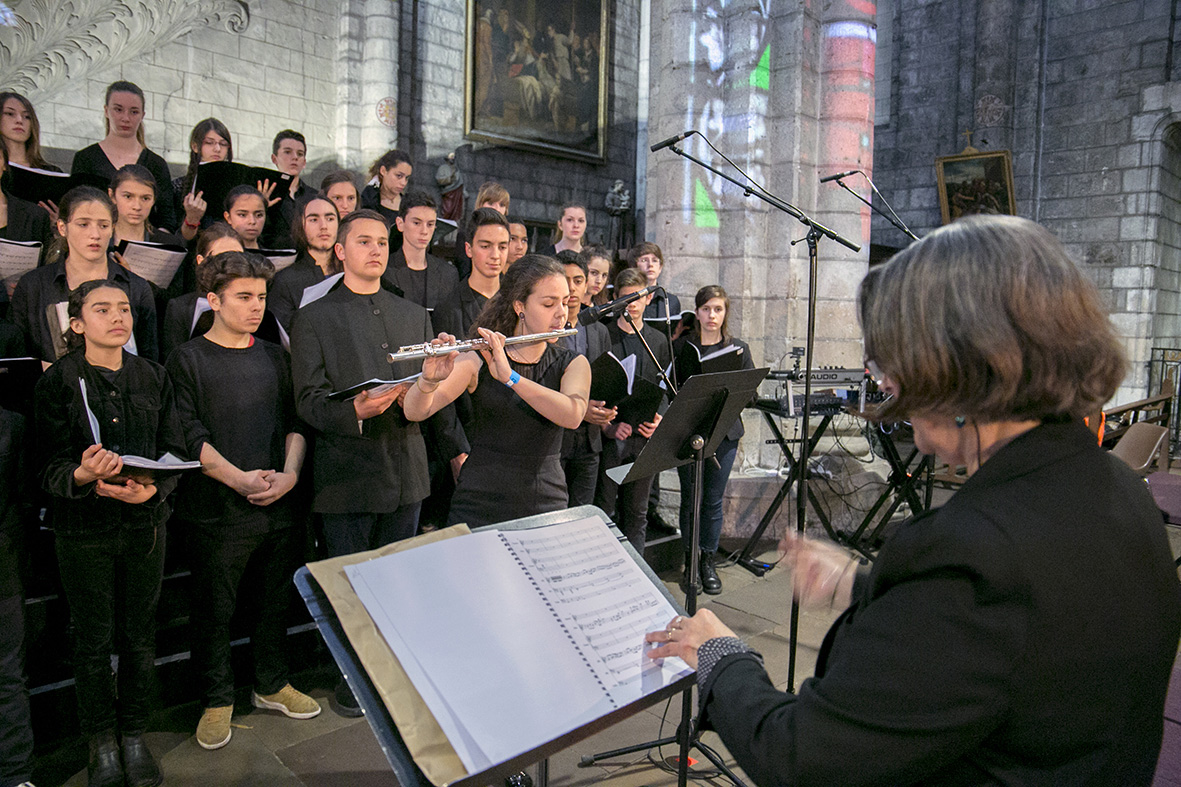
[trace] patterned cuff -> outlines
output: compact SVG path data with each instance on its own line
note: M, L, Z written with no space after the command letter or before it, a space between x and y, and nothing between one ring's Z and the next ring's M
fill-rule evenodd
M699 688L706 685L710 674L719 661L725 656L742 653L753 653L762 664L761 656L736 637L718 637L706 641L698 650L697 680Z

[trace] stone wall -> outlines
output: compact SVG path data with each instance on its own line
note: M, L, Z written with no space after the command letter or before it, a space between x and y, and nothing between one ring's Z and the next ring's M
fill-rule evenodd
M904 220L920 235L940 225L934 158L959 152L966 145L965 131L973 130L973 145L982 150L1012 150L1017 212L1054 230L1100 288L1133 364L1118 401L1144 396L1151 347L1176 345L1181 328L1177 315L1180 293L1176 245L1176 145L1165 141L1177 107L1174 4L1165 0L1086 2L1079 0L985 0L975 3L894 0L890 119L875 129L876 183ZM873 223L874 243L904 246L904 237L876 216Z

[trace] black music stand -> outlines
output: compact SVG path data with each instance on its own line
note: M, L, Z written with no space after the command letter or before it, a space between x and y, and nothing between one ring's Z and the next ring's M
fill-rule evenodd
M689 559L686 569L686 614L692 616L697 610L699 576L700 490L706 458L713 455L728 430L754 396L759 384L769 371L767 368L693 375L685 382L654 432L634 462L607 472L620 485L694 462L693 510L691 519ZM578 767L587 767L602 760L675 743L679 743L678 786L687 787L689 748L695 748L735 784L744 784L712 752L698 745L698 733L693 716L691 685L683 691L681 720L675 736L581 757Z
M305 565L295 573L294 582L320 632L365 715L400 787L434 787L414 761L389 712L343 630L334 609L317 581ZM536 763L539 767L539 787L545 787L547 778L546 758L680 692L690 692L696 676L690 674L665 687L588 724L564 734L536 748L479 773L449 782L447 787L480 787L503 783L505 779ZM610 519L599 509L590 505L528 517L476 529L520 530L559 524L589 517L596 517L611 526ZM624 548L652 582L678 612L683 610L626 539L612 526Z

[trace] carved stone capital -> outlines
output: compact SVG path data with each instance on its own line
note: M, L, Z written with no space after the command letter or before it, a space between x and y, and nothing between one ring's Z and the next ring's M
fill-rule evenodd
M26 0L15 8L15 25L0 27L0 86L33 96L53 90L70 80L85 78L91 74L138 57L201 27L219 26L232 33L242 33L250 23L249 5L242 0Z

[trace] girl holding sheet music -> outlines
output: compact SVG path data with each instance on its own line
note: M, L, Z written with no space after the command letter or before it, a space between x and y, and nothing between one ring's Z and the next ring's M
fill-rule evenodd
M199 164L216 161L233 161L232 139L228 128L217 118L209 117L196 124L190 135L190 159L186 174L172 181L175 202L174 211L182 219L179 234L187 241L191 241L201 231L217 220L216 211L210 213L202 192L194 192L193 188Z
M730 301L726 292L720 285L710 285L700 289L695 296L695 325L691 332L677 340L674 355L682 383L691 376L703 372L701 358L708 362L711 355L723 361L724 367L733 370L754 368L750 350L746 343L730 335L728 321ZM702 488L698 493L701 503L699 543L700 554L700 578L704 592L711 595L721 593L722 586L716 570L715 559L723 522L723 494L736 457L739 442L744 433L743 423L740 417L730 428L715 454L718 464L705 462ZM686 554L691 548L692 483L693 465L683 465L677 469L680 479L680 527Z
M180 223L175 212L171 191L171 175L164 159L146 147L142 123L144 112L144 93L136 84L125 81L116 81L107 87L104 110L106 134L103 140L80 150L74 155L70 174L94 174L108 179L113 178L120 168L129 164L138 164L147 168L156 180L158 198L150 216L155 226L175 230Z
M138 355L155 361L158 353L158 333L154 297L148 282L110 259L108 250L116 217L114 204L106 193L91 187L81 186L70 190L61 200L58 224L59 238L55 240L49 256L55 261L26 273L17 284L12 301L12 319L25 334L31 355L51 364L67 351L63 338L66 326L64 304L72 292L85 282L96 280L113 281L129 293L135 328L129 335L128 349Z
M468 432L472 450L461 471L450 508L449 521L477 526L567 508L568 496L560 460L563 431L580 426L589 399L590 367L585 357L552 341L504 347L504 337L560 330L566 325L568 288L564 268L553 259L539 255L525 255L504 274L499 292L490 299L473 326L473 332L489 342L486 350L425 359L422 375L406 394L403 405L406 418L421 422L466 392L471 393L473 416ZM435 343L449 344L454 338L442 333Z
M35 242L41 244L37 262L33 262L33 267L44 260L45 253L53 237L49 214L42 208L32 203L9 194L4 186L8 163L8 154L5 146L0 145L0 242L5 240L21 243ZM0 304L7 305L8 299L8 287L3 285L0 289ZM0 279L13 274L0 273ZM1 317L4 309L0 309Z
M263 193L256 188L246 185L239 185L230 190L226 197L223 219L240 235L246 250L256 250L260 248L258 239L262 233L266 223L268 203Z
M0 138L11 162L22 166L54 172L61 172L60 168L48 162L42 155L40 145L40 124L32 103L24 95L3 90L0 94Z
M121 168L112 180L108 192L116 207L116 222L114 226L112 242L116 244L123 241L147 242L183 246L183 240L176 235L153 227L148 218L157 199L156 182L150 171L139 165L128 165Z
M74 630L74 664L81 730L89 739L88 783L93 784L160 784L159 770L143 740L151 708L156 607L160 592L166 542L165 525L170 512L166 498L176 485L176 476L132 479L124 473L123 454L154 458L168 450L179 451L184 442L171 407L171 386L163 367L123 350L134 327L133 306L126 290L118 283L103 280L82 282L68 297L70 351L40 379L35 387L35 412L42 487L50 494L60 575ZM111 671L111 653L118 653L118 679ZM71 214L76 219L85 215L85 202Z

